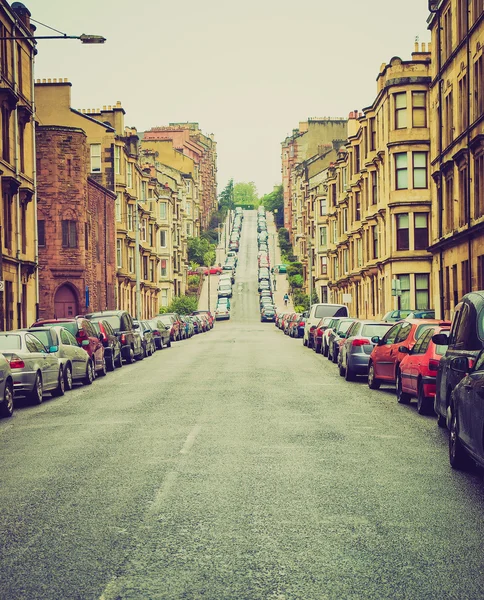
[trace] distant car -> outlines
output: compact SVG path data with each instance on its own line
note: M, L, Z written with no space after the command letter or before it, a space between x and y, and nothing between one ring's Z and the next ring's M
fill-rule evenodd
M211 268L210 266L210 274L214 274L217 275L222 273L223 271L222 267L216 266L212 266ZM207 269L206 267L204 270L204 275L208 275L209 271L208 267Z
M134 324L139 326L139 330L141 337L144 357L148 357L152 355L156 350L156 348L153 333L148 321L141 320L141 321L133 320Z
M417 397L417 409L420 414L434 414L434 401L436 389L436 378L441 358L446 353L447 345L436 345L432 340L433 334L443 334L448 335L450 327L435 327L428 330L421 336L412 349L408 350L405 346L401 348L406 354L400 364L400 383L401 389L396 391L409 399L413 397Z
M328 326L332 319L333 318L329 316L321 319L319 321L312 330L312 335L310 336L310 340L307 347L314 349L316 353L321 352L322 346L322 337L323 333Z
M64 387L66 391L71 390L74 382L81 382L89 385L94 380L94 368L91 358L79 344L76 339L69 330L61 326L53 326L51 327L37 327L27 330L34 334L52 355L57 356L63 373L64 381Z
M217 299L217 306L225 306L230 310L231 305L230 302L230 298L226 297L221 297Z
M56 355L50 352L33 333L23 330L0 332L0 351L9 363L13 381L14 395L26 396L33 404L41 404L44 392L51 392L54 397L64 395L64 379L61 366Z
M261 322L274 322L276 317L276 313L274 307L272 306L267 306L261 309Z
M225 305L222 304L218 304L215 310L215 319L218 320L226 320L230 319L230 312L229 308Z
M207 310L201 309L194 311L190 314L199 316L204 317L207 319L209 326L210 329L213 328L214 318L211 312Z
M170 334L171 328L171 321L169 318L164 320L162 315L158 315L158 316L148 321L152 330L156 348L159 350L163 349L164 346L169 347L171 346Z
M357 375L367 376L368 372L368 368L370 356L375 344L371 339L375 336L382 339L385 334L393 325L392 323L368 320L355 320L348 330L340 349L337 360L338 367L340 376L344 377L348 381L354 381Z
M218 288L217 293L218 297L226 297L231 298L232 296L232 285L230 284L222 283Z
M13 379L10 364L3 354L0 354L0 417L12 417L14 410L14 392Z
M332 331L329 335L328 344L328 357L331 356L332 362L337 364L337 359L342 341L346 336L348 330L355 320L351 318L341 318L338 323L335 327L333 327ZM331 320L328 326L329 328L331 325Z
M132 316L126 310L111 310L92 313L85 315L86 319L98 320L99 318L106 320L110 324L119 340L121 345L121 350L123 358L128 364L135 360L141 360L144 358L140 333L134 325Z
M282 274L287 273L287 268L285 264L277 264L279 265L275 265L274 269L276 273Z

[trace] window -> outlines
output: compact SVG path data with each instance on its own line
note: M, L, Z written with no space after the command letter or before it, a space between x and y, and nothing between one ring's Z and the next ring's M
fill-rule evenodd
M357 238L356 240L356 244L357 252L356 250L357 258L357 267L361 267L363 263L362 240L361 238Z
M115 204L115 213L116 221L118 222L122 221L122 196L121 192L117 192Z
M118 175L121 173L121 166L120 168L121 162L121 150L120 146L115 145L114 150L114 156L115 174Z
M412 152L413 162L413 188L418 189L424 189L428 187L427 178L427 152Z
M445 180L445 204L444 208L446 228L448 232L454 229L454 205L453 182L453 177L449 175Z
M134 207L132 204L128 204L127 207L127 227L128 231L133 231L134 229L133 223Z
M394 343L397 336L402 326L400 323L399 323L389 329L385 335L383 336L382 341L384 345L391 345Z
M324 303L328 303L329 298L328 287L329 286L321 286L321 302Z
M376 150L376 130L375 117L369 119L369 139L370 151L372 151Z
M360 147L361 146L357 145L354 148L354 161L355 173L359 173L360 171Z
M151 260L149 262L149 278L150 282L154 282L154 262L155 261Z
M461 42L464 38L466 34L467 30L467 8L469 0L457 0L457 43Z
M469 112L467 107L468 103L468 95L467 74L465 73L459 81L458 84L459 89L458 102L459 106L458 110L459 126L460 132L465 131L468 126L469 122Z
M62 246L69 248L77 248L77 237L76 222L71 220L62 220Z
M396 182L396 190L404 189L408 189L408 160L407 153L396 153L395 156Z
M97 173L101 172L101 144L90 144L90 149L91 173Z
M166 248L167 246L167 240L166 231L164 230L160 230L160 245L162 248Z
M128 266L129 272L133 273L135 269L134 266L134 249L131 245L128 249Z
M415 274L415 308L418 310L425 310L430 308L429 280L429 274Z
M144 280L148 280L148 257L144 256L143 257L143 278Z
M356 193L355 191L355 221L360 221L361 219L361 192L357 191Z
M373 225L372 227L371 225L371 231L373 251L372 259L378 259L378 250L379 252L378 243L378 227L377 225Z
M126 165L126 169L127 179L126 184L128 188L132 188L133 187L132 164L131 162L127 161Z
M186 225L186 233L188 237L191 237L193 232L192 229L192 224L191 222L187 222Z
M474 22L478 19L482 12L484 12L484 0L472 0L472 6L473 22ZM483 288L478 288L481 289Z
M407 338L410 333L412 326L410 323L403 323L396 337L395 338L395 343L400 343L406 341Z
M344 247L342 255L343 261L343 271L346 275L349 271L348 254L348 249Z
M411 310L410 295L410 275L400 275L397 277L400 282L400 290L401 294L399 298L399 306L400 310Z
M454 305L455 307L458 303L459 299L458 286L457 265L453 265L452 268L452 283L453 299Z
M43 220L38 220L37 222L38 234L38 245L42 247L45 247L46 243L45 228L45 221Z
M328 264L327 260L327 256L321 256L320 259L321 269L321 273L322 275L326 275L327 273L327 268Z
M325 216L327 213L327 200L326 198L322 198L321 200L320 198L319 205L320 209L319 212L320 216Z
M394 95L395 103L395 129L402 129L407 127L407 96L406 91L402 93L398 93Z
M371 175L371 201L372 205L376 205L378 202L378 197L377 176L377 172L372 170Z
M4 105L1 110L2 122L2 157L6 162L10 162L10 111L8 107Z
M166 219L167 217L167 203L165 202L161 202L159 206L160 206L160 219Z
M482 53L474 64L474 100L473 104L474 120L476 120L484 114L484 56Z
M319 228L320 236L320 246L325 247L327 246L327 231L326 227L321 227Z
M116 241L116 264L118 269L122 268L122 240L118 239Z
M461 264L461 271L462 291L461 289L462 295L466 294L470 291L469 286L469 262L468 260L464 260Z
M412 92L412 126L415 128L424 128L427 126L426 113L426 92Z
M146 202L147 198L147 183L146 181L142 181L141 184L141 200L142 202Z
M332 184L331 187L331 197L332 201L331 202L332 206L336 206L337 200L337 191L336 184Z
M478 218L484 215L484 153L474 158L473 164L474 166L474 218ZM483 289L481 286L479 289Z
M89 225L86 221L84 229L85 246L85 251L89 250Z
M187 216L191 216L191 202L187 201L186 204L186 212Z
M426 250L428 246L429 231L428 228L428 213L415 213L414 218L414 222L415 226L414 231L414 250Z
M465 163L459 171L459 226L466 225L469 219L468 208L468 167Z
M337 226L338 224L336 220L334 220L333 223L333 232L332 241L335 245L337 243L338 239Z
M144 217L141 221L140 228L140 241L145 242L146 242L147 238L147 221Z
M454 137L454 125L453 102L453 95L452 91L447 94L445 98L445 128L446 141L448 145L453 141Z
M166 306L168 306L168 290L166 289L162 289L161 292L161 305L165 307Z
M397 234L397 250L401 251L404 250L409 250L409 216L408 213L396 214Z
M450 8L443 14L443 29L442 36L443 56L443 60L447 59L450 55L452 51L452 16Z
M167 261L166 259L162 259L160 263L160 273L161 277L166 277L167 275Z
M154 229L152 224L150 224L148 228L148 242L150 247L153 247L154 235Z

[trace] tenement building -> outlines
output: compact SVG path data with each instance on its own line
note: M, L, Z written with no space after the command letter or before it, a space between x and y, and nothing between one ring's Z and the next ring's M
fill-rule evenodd
M461 297L470 290L484 290L484 37L484 0L429 0L430 13L428 21L432 36L432 60L430 93L431 127L431 145L430 164L433 220L431 233L432 237L430 249L433 255L433 287L435 291L435 306L438 316L448 318Z

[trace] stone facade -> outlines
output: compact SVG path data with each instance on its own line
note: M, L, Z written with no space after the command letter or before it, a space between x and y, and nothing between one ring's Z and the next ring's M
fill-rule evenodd
M114 194L89 177L90 159L86 133L80 129L55 126L38 126L36 132L37 156L39 262L40 288L39 318L61 318L98 310L115 308L113 282L115 273L114 250Z

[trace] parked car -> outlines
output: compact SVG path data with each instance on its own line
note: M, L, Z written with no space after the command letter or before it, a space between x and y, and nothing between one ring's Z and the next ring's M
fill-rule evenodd
M345 338L348 330L355 320L350 318L341 318L337 324L332 327L332 330L328 337L328 358L331 357L332 362L335 363L337 362L339 352L342 342ZM330 321L329 327L331 327L332 321Z
M484 291L477 291L465 295L455 308L450 334L447 339L443 334L436 334L433 340L436 344L447 345L447 351L440 361L436 382L436 392L434 406L439 426L450 426L451 416L451 397L452 391L463 377L465 373L460 369L455 368L454 357L466 357L471 367L484 347Z
M396 391L408 402L413 397L417 397L417 409L420 414L432 414L434 410L434 403L436 384L436 376L438 371L440 359L445 353L447 345L436 345L432 340L433 335L441 333L447 335L450 331L449 327L437 327L428 329L409 350L405 345L400 348L406 355L400 363L400 376L399 383L402 388Z
M341 319L341 317L336 317L331 319L328 326L324 331L322 337L322 344L321 353L325 356L327 356L329 360L333 360L331 356L328 356L329 346L329 337L335 327L337 326Z
M102 376L106 375L107 369L104 354L104 347L100 339L98 334L87 316L83 317L77 317L70 319L61 319L39 320L32 324L31 328L61 326L65 328L74 335L79 345L87 352L91 359L94 367L95 373Z
M276 264L274 269L276 273L282 274L287 273L287 266L284 264L278 264L277 266Z
M108 371L113 371L116 367L120 368L123 364L122 359L121 344L109 322L103 319L96 320L94 318L91 322L97 333L104 347L106 366Z
M207 319L209 325L209 329L213 328L214 318L211 312L207 310L201 309L199 310L194 311L190 314L200 316Z
M451 466L455 469L466 469L473 460L483 467L484 461L484 351L481 351L475 360L465 354L454 356L450 359L448 368L456 372L456 376L460 376L460 380L452 391L449 410L450 414L449 458Z
M35 327L28 330L42 343L49 352L57 357L62 370L64 381L64 389L67 391L71 390L74 382L81 382L89 384L94 380L95 373L93 364L90 356L83 348L79 346L77 339L65 328L61 326L53 326L51 327Z
M57 357L54 353L49 353L47 349L34 334L23 329L0 333L0 351L9 363L13 381L14 395L26 396L33 404L41 404L44 392L51 392L53 396L60 396L64 394L64 380L61 366Z
M260 313L261 317L261 322L274 322L275 320L276 314L275 309L272 305L268 305L264 307L263 307Z
M397 322L404 319L435 319L435 310L394 310L386 313L383 318L383 321L392 322Z
M133 318L127 311L121 310L112 310L93 313L86 315L86 319L95 320L101 318L107 321L113 329L120 342L123 359L129 364L135 360L142 360L144 357L140 333L138 328L134 323Z
M353 381L357 375L367 375L370 356L375 344L371 340L375 337L382 338L385 334L393 325L390 323L367 320L355 320L349 328L339 351L337 362L340 376L344 376L347 381Z
M183 333L181 324L180 317L177 313L163 313L162 316L170 318L172 323L171 336L171 341L181 341L183 337Z
M152 331L155 343L156 349L162 350L164 346L169 347L171 346L170 332L171 330L171 319L163 319L163 315L158 315L158 316L148 321Z
M14 410L14 387L12 373L9 362L3 354L0 354L0 417L12 417Z
M349 315L347 307L345 305L324 303L316 303L311 306L306 322L303 338L303 345L307 347L310 343L310 331L325 317L348 317Z
M314 349L316 353L321 352L322 346L322 337L323 333L328 326L332 319L329 315L328 317L321 318L312 331L312 336L309 340L308 347Z
M215 319L218 320L226 320L230 319L230 311L227 305L221 304L217 304L215 311Z
M156 350L154 338L151 328L148 322L143 320L139 321L133 319L133 323L138 326L139 333L140 331L142 348L144 357L148 357L152 355Z
M226 297L231 298L232 296L232 285L230 284L222 283L218 288L217 293L218 297Z
M400 374L399 366L405 355L400 347L412 348L420 337L429 329L433 329L437 325L450 325L450 323L431 320L414 319L399 322L389 329L381 339L376 335L370 340L376 344L370 356L368 371L368 386L372 389L378 389L383 382L397 385L397 400L403 404L409 400L405 397L398 393Z
M207 276L209 274L209 270L211 275L213 274L218 275L222 273L223 271L223 269L221 267L217 266L211 266L210 269L208 267L204 268L203 274Z

